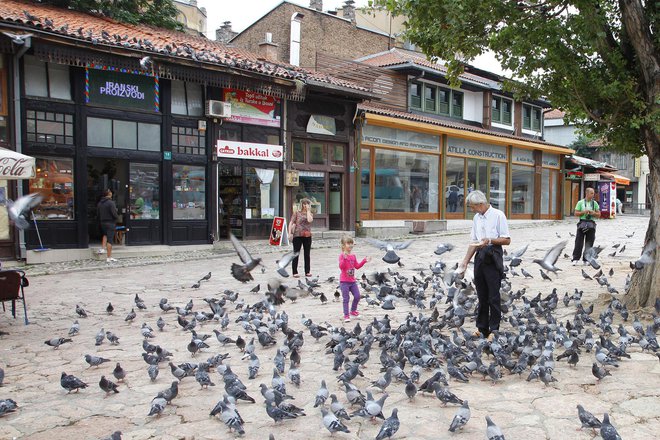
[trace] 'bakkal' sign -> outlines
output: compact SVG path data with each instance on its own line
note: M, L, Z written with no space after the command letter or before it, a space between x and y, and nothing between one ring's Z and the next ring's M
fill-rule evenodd
M119 107L127 107L146 110L155 111L159 110L156 92L156 85L155 78L151 76L131 74L113 71L88 68L89 89L86 101L92 104L100 104Z
M279 145L264 144L230 141L223 140L219 139L216 144L216 152L218 157L245 159L253 159L283 162L283 147Z

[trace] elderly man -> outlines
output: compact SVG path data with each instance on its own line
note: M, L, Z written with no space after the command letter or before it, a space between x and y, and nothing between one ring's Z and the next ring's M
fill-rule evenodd
M469 193L466 200L467 204L475 214L473 221L471 236L472 243L468 247L465 257L457 270L460 273L464 273L470 260L475 256L474 269L474 282L479 300L476 324L478 330L474 334L478 337L487 337L491 342L493 338L492 332L499 330L501 315L500 293L501 281L504 277L503 262L503 251L502 246L511 244L507 220L503 212L491 206L483 192L477 190Z

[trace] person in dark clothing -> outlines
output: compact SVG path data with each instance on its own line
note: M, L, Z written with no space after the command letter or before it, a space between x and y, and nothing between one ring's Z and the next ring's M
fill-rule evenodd
M595 192L593 188L589 187L585 189L585 198L578 201L575 208L575 214L579 216L579 221L577 227L575 242L572 258L572 264L576 266L582 257L584 266L588 264L583 254L594 245L596 233L596 223L594 219L600 217L599 204L594 198Z
M100 251L101 254L105 250L107 253L106 263L118 261L114 258L112 258L112 240L114 237L118 215L117 209L112 197L112 192L109 188L97 206L97 212L103 237L102 238L102 248Z
M310 256L312 240L312 233L311 229L313 221L313 216L311 212L311 201L304 197L300 202L300 210L295 212L295 205L289 228L289 233L293 238L292 242L294 252L300 252L302 247L304 251L304 262L305 276L311 277L311 256ZM296 255L291 264L293 276L298 278L298 258Z

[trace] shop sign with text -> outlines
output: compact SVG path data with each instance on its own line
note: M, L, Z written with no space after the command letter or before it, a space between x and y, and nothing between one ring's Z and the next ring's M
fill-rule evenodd
M252 159L283 162L283 146L279 145L263 144L244 142L228 141L219 139L216 144L216 152L218 157L244 159Z
M102 70L91 68L87 68L88 81L86 99L87 103L154 111L158 111L159 105L156 89L157 85L155 77L143 75L131 74L108 70Z
M366 124L362 129L362 142L386 146L390 146L431 151L439 151L440 143L440 136L392 128Z
M534 152L532 150L528 150L514 147L512 150L512 162L533 165L535 164L534 156Z
M507 150L505 146L493 145L475 141L458 138L448 138L447 154L459 155L494 160L507 160Z
M280 116L276 115L278 99L268 95L235 89L224 89L223 100L231 103L232 116L226 120L234 122L259 125L273 127L280 127Z

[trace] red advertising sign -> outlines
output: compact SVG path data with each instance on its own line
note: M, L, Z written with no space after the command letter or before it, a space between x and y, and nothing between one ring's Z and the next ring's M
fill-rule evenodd
M218 157L222 157L246 159L254 159L283 162L283 147L279 145L263 144L231 141L227 141L219 139L216 144L216 153Z
M286 222L285 218L281 217L274 217L270 235L269 244L275 246L288 245L288 235L286 226Z
M231 103L231 116L228 121L274 127L280 127L280 117L275 115L277 102L278 103L280 99L258 93L234 89L224 89L224 94L223 101Z

